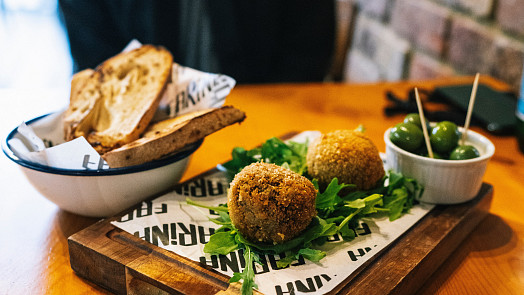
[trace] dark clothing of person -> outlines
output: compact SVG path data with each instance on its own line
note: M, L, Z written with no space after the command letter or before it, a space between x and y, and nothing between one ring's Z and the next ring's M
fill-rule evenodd
M319 0L276 0L258 1L224 0L217 1L205 0L148 1L132 0L59 0L60 8L68 34L75 72L87 68L93 68L106 59L120 52L134 38L144 44L162 45L172 52L174 61L182 65L204 71L229 75L240 83L297 82L310 81L323 81L331 65L335 40L335 1Z

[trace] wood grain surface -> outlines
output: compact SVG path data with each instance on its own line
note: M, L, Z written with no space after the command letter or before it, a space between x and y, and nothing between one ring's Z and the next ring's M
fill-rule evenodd
M117 220L128 213L125 212L99 222L71 236L68 240L71 266L78 275L116 294L186 294L213 295L227 290L229 277L175 253L158 247L112 225L110 221ZM421 286L467 236L488 214L494 190L491 185L484 183L477 197L467 203L451 206L436 206L425 216L404 234L366 262L337 286L326 294L369 294L372 289L375 294L416 294Z
M192 159L184 178L188 179L229 158L231 149L236 146L253 147L270 137L284 134L290 131L311 130L327 131L344 128L354 128L359 124L365 125L368 134L377 145L380 151L386 151L382 138L384 130L402 119L403 115L385 117L382 110L386 105L385 92L390 90L402 97L414 86L426 89L441 85L473 83L473 76L429 81L382 83L365 85L333 84L328 83L304 84L237 85L226 101L247 112L247 119L241 125L229 127L208 137ZM487 136L495 143L496 151L488 166L484 181L494 187L493 199L488 216L477 226L419 289L417 294L524 294L524 196L524 155L518 151L516 139L511 136L494 136L476 127L471 128ZM70 266L67 238L98 221L64 212L45 199L34 189L14 163L2 156L0 162L1 199L0 220L0 293L11 294L108 294L106 290L76 275ZM0 90L0 128L3 135L22 121L65 107L68 97L61 91L57 92L27 89L23 90ZM480 82L494 85L504 90L505 85L481 75Z

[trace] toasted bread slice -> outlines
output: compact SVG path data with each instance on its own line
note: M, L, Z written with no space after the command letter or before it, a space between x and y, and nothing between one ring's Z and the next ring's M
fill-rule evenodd
M223 107L194 112L181 116L169 119L150 125L140 139L108 152L102 156L111 168L115 168L140 164L158 159L181 149L187 145L196 142L204 137L229 125L242 122L245 118L245 113L231 106L223 106Z
M144 45L139 48L131 51L119 54L107 60L95 69L95 72L90 75L80 89L72 98L75 102L71 105L89 106L86 113L80 111L77 117L71 117L64 122L70 125L65 127L67 140L82 136L101 154L137 139L144 131L150 122L157 108L166 85L170 78L173 61L171 53L162 47Z
M95 72L93 69L87 69L77 73L73 76L71 81L70 100L69 106L65 113L63 121L64 131L64 137L66 141L74 139L73 131L77 128L78 123L85 119L93 109L99 97L99 92L97 89L97 77L92 77ZM85 87L91 87L90 90L86 89L85 93L81 96L79 95L84 88ZM94 83L89 81L95 81Z

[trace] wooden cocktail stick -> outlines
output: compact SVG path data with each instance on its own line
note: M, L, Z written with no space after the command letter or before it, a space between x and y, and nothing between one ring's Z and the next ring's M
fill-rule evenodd
M415 92L416 100L420 118L422 128L428 153L428 154L430 158L434 158L433 152L431 146L428 132L422 106L418 90L419 89L415 87Z
M461 138L460 144L463 145L465 144L465 141L467 137L467 132L470 124L472 112L474 106L478 84L480 74L478 72L475 76L475 81L474 79L473 87L470 98L465 122L463 132Z

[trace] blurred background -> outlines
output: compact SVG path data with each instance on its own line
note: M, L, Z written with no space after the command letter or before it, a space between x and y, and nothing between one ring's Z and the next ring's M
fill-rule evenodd
M72 71L72 60L69 51L68 41L63 27L59 19L57 0L0 0L0 88L55 88L68 87Z
M348 32L338 31L349 37L348 50L341 51L343 62L342 79L348 81L370 82L379 80L420 79L458 75L472 75L477 72L500 79L518 89L524 61L524 0L355 0L338 0L339 24L346 19L349 26Z
M361 82L392 81L406 79L427 79L446 76L482 74L489 75L504 81L518 89L523 69L524 59L524 0L336 0L336 35L334 48L333 63L326 75L325 80L334 81ZM60 18L57 0L0 0L0 88L57 88L68 87L73 65L66 32Z

